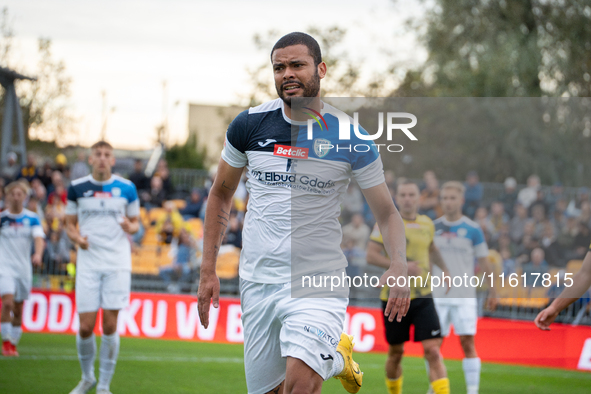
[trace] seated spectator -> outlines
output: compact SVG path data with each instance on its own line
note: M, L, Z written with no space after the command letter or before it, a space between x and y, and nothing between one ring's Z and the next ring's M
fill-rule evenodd
M77 160L72 166L70 176L70 180L73 180L81 178L90 174L90 169L87 163L86 156L84 151L79 151L77 155Z
M545 210L543 206L538 204L532 204L531 209L531 216L534 223L534 234L537 238L541 238L545 230L546 225L548 222L546 218L546 214Z
M60 203L65 206L67 203L67 193L66 189L63 184L57 184L54 189L49 195L47 200L48 204L53 205Z
M44 164L38 171L38 177L41 182L46 189L46 190L50 189L50 187L52 183L52 174L54 170L53 169L51 162L48 161L44 163Z
M503 248L500 252L503 262L503 273L504 273L506 277L511 274L516 273L516 263L514 258L513 260L510 250L507 248Z
M531 253L531 260L527 263L523 265L523 273L526 274L526 285L529 287L533 287L535 281L535 286L538 287L542 286L542 275L548 272L548 265L545 259L545 255L544 251L540 248L534 248ZM534 274L540 274L539 277Z
M520 265L528 261L529 261L531 253L533 250L540 247L539 241L535 237L531 235L525 234L521 242L518 246L516 252L516 264Z
M177 239L175 239L173 250L174 255L172 264L166 266L160 267L159 274L168 286L168 290L171 291L178 289L176 287L170 286L173 279L175 279L181 282L189 282L192 267L192 263L196 260L196 254L197 248L196 243L188 230L184 228L182 228Z
M203 199L200 190L196 188L192 189L190 197L187 199L185 208L183 208L180 212L184 219L187 220L194 218L199 218L201 210L203 206Z
M37 199L41 205L41 206L44 210L47 203L47 190L39 178L35 179L31 182L31 192Z
M144 207L148 210L158 207L162 207L162 205L166 198L166 193L163 188L162 179L158 176L153 176L150 182L150 190L142 192L140 196L140 201Z
M21 167L18 176L17 174L17 179L25 178L29 183L34 179L38 177L38 173L37 162L36 157L32 153L28 153L27 158L27 164Z
M567 204L565 199L559 199L556 203L549 219L559 234L561 229L565 227L566 223L566 217L565 213Z
M174 191L174 189L170 177L170 173L166 159L160 159L157 165L156 172L155 170L154 176L160 177L162 181L162 186L165 192L165 198L168 198Z
M19 165L17 161L18 159L17 155L13 152L9 152L7 156L7 165L3 168L0 176L4 179L5 183L7 184L15 180L19 172Z
M156 222L156 232L161 243L171 244L172 240L180 234L181 229L183 229L185 224L180 214L173 203L169 201L164 204L165 214Z
M342 234L343 232L343 240L346 239L352 240L354 242L354 246L362 250L365 250L369 237L371 231L369 227L365 224L363 216L360 214L355 214L352 218L351 222L343 227Z
M520 243L524 235L524 229L525 225L528 220L528 213L526 208L522 204L516 203L514 210L515 214L509 223L510 235L512 241L516 243Z
M495 243L498 238L499 234L501 230L509 221L509 216L505 213L504 206L500 201L494 201L491 205L490 213L487 218L489 223L492 225L493 231L492 237L491 241Z
M550 193L547 193L544 200L547 208L550 214L551 214L555 211L557 202L564 199L564 189L562 183L556 181L552 187Z
M232 245L238 248L242 249L242 225L238 219L236 212L232 211L230 216L228 228L222 241L222 245Z
M528 177L527 182L527 187L521 190L518 194L517 201L527 209L529 209L530 205L536 200L538 195L537 193L540 188L540 179L537 175L533 174Z
M141 159L136 159L134 162L134 171L129 176L129 180L135 185L138 192L139 193L150 190L150 180L145 174L143 166L143 163Z
M483 195L483 186L479 181L479 177L476 171L470 171L466 176L464 200L465 200L462 211L464 215L468 216L469 218L474 219L476 211L480 205Z
M589 201L585 201L581 203L581 212L579 217L579 221L584 224L588 227L591 227L591 204Z
M511 177L507 177L504 182L504 189L503 193L499 196L499 201L503 204L505 213L509 215L513 215L515 203L516 203L518 194L516 189L517 185L515 178Z
M576 260L583 260L589 248L591 241L591 236L589 227L585 224L579 221L577 226L578 230L577 234L574 238L571 250L567 255L567 260L575 259Z
M344 237L344 241L342 247L343 252L347 260L348 264L346 268L346 275L352 278L361 275L362 269L366 264L366 257L365 248L359 248L356 244L355 240L348 238Z
M479 224L484 234L487 243L490 243L492 239L496 236L496 232L493 225L488 219L488 210L484 207L480 207L476 209L474 217L474 221Z
M540 241L541 246L545 252L546 260L550 266L557 267L563 267L567 264L563 257L563 251L561 245L557 242L557 238L555 235L555 230L553 225L547 221L543 235Z
M579 231L577 217L566 214L566 224L561 230L558 236L558 241L561 246L564 250L569 250L573 248L574 241Z
M47 253L47 264L44 268L43 273L54 275L67 275L67 266L70 260L70 251L66 240L61 231L51 231L48 238L49 238L46 249Z

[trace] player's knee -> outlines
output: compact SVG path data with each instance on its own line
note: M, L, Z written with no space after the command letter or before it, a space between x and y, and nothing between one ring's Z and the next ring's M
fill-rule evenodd
M82 338L86 338L92 335L94 328L94 326L87 322L82 322L81 320L79 329L79 333Z
M9 314L14 311L14 301L11 299L2 299L2 313L5 314Z
M441 359L441 356L439 346L435 345L430 345L432 346L425 347L424 350L424 356L426 360L430 363L437 362Z
M388 362L391 363L396 364L400 364L403 357L404 351L403 347L401 346L396 345L394 346L390 346L388 352Z

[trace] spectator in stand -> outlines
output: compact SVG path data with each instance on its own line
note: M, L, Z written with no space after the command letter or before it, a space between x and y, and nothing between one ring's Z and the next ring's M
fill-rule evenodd
M567 204L565 199L559 199L556 203L553 210L551 214L550 220L551 222L557 230L557 234L566 224L566 215L565 215Z
M162 179L158 176L153 176L150 182L151 187L149 191L145 191L140 194L140 201L144 207L148 210L158 207L162 207L162 205L166 199L166 193L163 188Z
M67 265L70 260L70 254L69 245L61 231L51 231L49 235L49 241L46 246L47 258L47 263L43 272L44 273L52 275L67 275Z
M242 249L242 225L238 218L236 211L232 211L230 217L229 221L229 225L223 240L222 241L222 245L232 245L238 248Z
M540 188L540 180L538 176L533 174L528 177L527 182L527 187L521 190L518 194L517 201L527 209L529 209L530 205L536 200L538 195L537 193Z
M535 287L542 287L542 275L548 272L548 264L545 260L545 255L544 251L540 248L534 248L531 253L531 258L529 262L523 265L523 273L526 274L526 285L529 287L534 287L534 281L535 283Z
M350 223L344 226L342 231L343 235L343 240L348 239L353 241L355 247L361 250L365 250L368 242L371 230L364 221L363 215L359 214L354 214Z
M86 159L86 155L83 151L79 151L77 155L77 160L72 166L71 170L70 179L73 180L81 178L90 174L90 170Z
M566 251L572 250L575 238L579 231L577 218L573 216L566 214L566 223L558 236L558 241L563 249Z
M5 182L4 178L1 178L0 176L0 212L4 210L5 209L4 194L4 190Z
M577 191L577 197L569 202L567 209L567 213L572 216L579 216L581 213L581 206L585 201L589 202L589 192L587 188L583 187Z
M49 189L52 183L52 177L53 169L52 164L48 161L44 163L44 165L39 169L38 173L38 177L46 189Z
M27 156L27 164L21 167L17 179L25 178L29 183L34 179L38 177L38 173L37 162L36 158L31 152Z
M504 192L500 195L499 200L504 206L504 210L507 214L512 216L514 212L514 207L517 200L517 196L518 194L516 189L517 185L515 178L511 177L507 177L504 182Z
M342 207L343 208L342 212L341 219L344 223L348 223L353 215L364 212L364 200L363 196L361 192L355 183L350 183L348 187L347 191L344 197Z
M56 205L56 198L65 206L67 202L67 190L65 186L63 177L62 173L58 171L54 171L52 174L52 183L50 191L48 198L48 204L52 205Z
M539 247L539 243L538 239L534 236L535 230L535 223L533 220L529 219L524 227L524 234L520 242L517 247L516 254L517 256L516 261L520 264L528 261L530 255L532 250Z
M172 201L168 201L164 203L165 213L156 223L156 232L161 243L170 244L174 238L179 236L180 230L184 228L185 224L180 214Z
M525 225L528 220L527 210L521 203L516 203L514 210L515 214L509 223L509 233L511 240L515 243L520 243L522 238L523 238Z
M31 183L31 187L32 195L36 197L40 204L43 209L44 209L47 204L47 192L45 187L42 183L40 179L36 178L38 179L34 179Z
M583 260L588 250L591 243L591 233L589 227L585 224L579 221L578 220L577 225L578 231L573 241L572 248L566 256L568 260Z
M62 153L60 153L56 156L55 161L55 165L54 170L61 172L62 174L66 172L66 168L68 167L67 163L67 159L65 155Z
M504 248L500 250L500 254L503 260L503 273L507 276L511 274L516 273L516 263L514 258L513 260L510 250L506 248Z
M540 241L541 246L545 252L546 260L550 266L557 267L563 267L567 264L563 257L563 251L560 245L557 240L555 233L555 229L553 225L548 221L545 226L544 232L542 237Z
M167 289L171 292L179 291L176 286L170 286L173 279L183 282L190 282L191 265L195 261L197 248L195 240L187 229L184 228L180 230L177 240L175 239L173 251L174 256L172 264L166 266L160 267L159 274L168 286Z
M5 183L9 183L15 180L19 172L19 166L17 162L18 158L15 152L9 152L7 156L7 165L2 170L1 177L4 179Z
M187 199L185 208L183 208L180 212L184 219L187 220L200 217L200 213L203 206L203 198L201 192L198 188L192 189L190 197Z
M591 227L591 203L588 201L583 201L581 204L580 214L579 219L579 221L586 225L587 227Z
M494 243L498 237L498 235L502 228L509 223L509 216L505 212L504 204L500 201L494 201L491 205L490 213L488 217L488 222L490 222L494 230L493 239Z
M439 183L434 172L432 171L426 171L423 176L425 186L420 195L419 208L419 214L425 215L434 220L442 215L442 212L439 200Z
M353 239L344 237L342 247L343 252L347 260L348 264L346 268L346 274L352 278L358 276L362 273L362 269L366 264L366 258L365 247L361 248L357 247L355 242Z
M550 192L546 195L544 200L549 213L552 214L556 208L557 201L564 199L564 188L561 182L556 182L552 187Z
M483 195L483 186L479 181L479 177L476 171L470 171L467 175L465 185L466 190L464 196L465 202L463 208L463 214L467 216L471 219L474 219L476 211L480 205Z
M490 244L493 237L496 237L496 231L494 227L488 218L488 210L484 207L480 207L476 209L474 221L479 224L484 234L487 244Z
M538 204L532 204L531 209L531 217L535 224L534 234L537 239L541 238L545 230L546 223L550 222L546 218L546 213L543 206Z
M165 198L169 198L172 194L174 190L172 183L170 179L170 173L166 159L160 159L157 165L156 171L154 175L160 177L162 181L162 187L165 192Z
M150 190L150 180L145 174L143 166L143 163L141 159L136 159L134 162L134 171L130 174L129 179L136 187L139 193Z

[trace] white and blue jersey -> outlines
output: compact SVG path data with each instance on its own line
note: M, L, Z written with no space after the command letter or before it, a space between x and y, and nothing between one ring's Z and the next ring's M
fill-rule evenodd
M450 222L443 217L434 220L435 230L434 243L439 250L452 278L456 276L463 278L466 273L470 277L474 275L476 258L488 257L488 248L482 231L479 225L465 216L462 216L458 221ZM448 294L444 294L448 288L444 287L434 288L433 295L441 303L446 303L461 304L466 302L465 298L476 298L476 287L468 285L467 287L452 287ZM433 275L441 276L441 270L434 265L433 270Z
M32 268L31 257L33 250L33 242L35 238L46 238L38 215L31 211L24 209L18 214L12 214L7 210L0 213L0 276L7 277L18 278L30 283L32 276Z
M314 125L314 139L308 140L306 125L299 126L285 115L283 100L277 99L245 111L238 115L229 126L221 158L231 166L237 168L247 167L247 188L250 194L243 231L243 246L240 259L240 277L251 282L264 283L288 283L292 275L304 275L332 271L347 266L347 261L340 247L342 236L339 221L340 205L352 176L363 190L384 183L382 162L374 145L366 152L357 152L344 146L345 142L352 145L371 142L357 138L351 125L352 140L339 142L339 120L333 113L341 112L325 103L321 112L327 125L322 131L318 125ZM341 145L339 149L326 149L330 145ZM292 130L298 132L292 140Z
M135 217L139 215L139 202L136 188L132 182L118 176L114 175L108 180L103 182L96 181L91 174L72 182L68 191L66 211L66 215L77 215L80 234L84 237L88 237L89 246L87 250L78 249L77 258L77 271L98 270L106 271L121 270L131 270L131 246L126 234L121 227L119 223L124 216Z

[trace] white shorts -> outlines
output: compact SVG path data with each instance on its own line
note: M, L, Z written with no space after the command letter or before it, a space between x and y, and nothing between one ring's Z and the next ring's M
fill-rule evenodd
M439 298L434 298L435 305L440 321L442 336L447 337L450 333L450 328L453 323L454 331L457 335L475 335L477 330L477 308L476 299L471 298L461 299L462 303L457 303L441 302Z
M105 310L121 310L128 306L130 298L131 271L105 271L89 270L76 273L76 304L78 313L91 312L96 312L101 308Z
M241 279L240 284L242 316L244 331L244 360L248 394L261 394L269 392L283 381L286 375L286 356L302 360L325 380L330 377L333 361L343 328L348 302L348 298L291 298L291 283L279 284L264 284L251 282Z
M18 278L7 276L0 276L0 296L3 296L7 294L14 294L14 302L21 302L28 299L29 295L31 291L31 281L22 278Z

